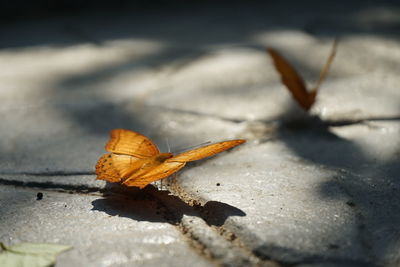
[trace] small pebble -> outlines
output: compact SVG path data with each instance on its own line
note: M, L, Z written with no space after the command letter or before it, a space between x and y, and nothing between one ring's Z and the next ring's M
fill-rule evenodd
M42 200L43 198L43 193L39 192L37 194L37 199L35 200Z

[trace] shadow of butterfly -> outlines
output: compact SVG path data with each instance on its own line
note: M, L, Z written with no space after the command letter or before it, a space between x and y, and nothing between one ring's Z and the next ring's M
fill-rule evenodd
M267 52L269 53L273 60L275 67L279 73L281 77L283 83L291 93L294 98L302 108L307 112L315 102L318 90L322 82L326 77L332 62L336 53L337 45L337 39L335 39L332 48L331 52L320 74L319 80L317 82L315 87L308 91L303 79L289 62L279 53L275 50L271 48L267 48Z
M133 131L122 129L115 129L111 131L111 136L105 148L109 153L101 156L96 165L96 179L105 180L109 182L117 182L127 186L133 186L142 188L153 182L167 177L183 168L187 162L198 160L214 155L244 143L246 141L241 139L221 142L204 146L175 155L171 153L161 153L157 147L150 139L145 136Z

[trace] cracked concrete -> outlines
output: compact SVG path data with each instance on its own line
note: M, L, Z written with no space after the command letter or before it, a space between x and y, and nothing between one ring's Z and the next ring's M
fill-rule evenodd
M0 114L1 118L0 163L0 241L9 244L21 242L49 242L71 245L73 249L59 256L56 266L328 266L398 266L400 262L399 172L400 146L400 96L398 72L400 57L396 27L399 23L400 8L390 1L377 4L354 2L342 6L311 1L307 4L289 4L296 12L287 10L288 3L276 2L228 5L204 3L200 5L143 12L132 10L88 13L9 23L0 27ZM141 190L95 180L94 165L103 152L110 129L125 128L146 134L159 145L160 150L176 152L208 141L247 138L246 144L212 158L191 163L161 186L158 182ZM327 80L323 84L315 105L308 115L300 109L282 85L264 47L271 46L282 52L310 82L316 80L328 54L332 41L336 36L340 37L338 52Z

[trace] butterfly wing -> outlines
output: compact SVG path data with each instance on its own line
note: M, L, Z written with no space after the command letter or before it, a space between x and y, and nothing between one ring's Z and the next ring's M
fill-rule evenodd
M178 171L185 166L186 162L191 161L198 160L206 157L211 156L241 144L245 142L245 140L231 140L209 145L185 152L173 157L169 157L164 161L157 161L155 160L145 166L122 183L128 186L136 186L142 188L148 184L155 181L165 178Z
M99 160L96 166L97 179L101 179L111 182L120 182L125 185L143 188L150 183L167 177L184 167L187 161L192 161L204 158L221 152L245 142L245 140L236 140L226 141L202 147L182 153L174 157L169 153L160 153L157 147L147 137L132 131L121 129L116 129L111 132L111 138L106 146L106 150L114 153L105 154Z
M133 131L122 129L114 129L111 132L110 140L105 147L107 151L116 153L129 155L140 158L146 158L151 157L160 153L157 147L150 139L145 136L140 134Z
M205 158L216 154L239 145L245 142L247 140L240 139L236 140L225 141L205 146L195 149L184 152L166 160L166 162L186 162L193 161Z
M124 185L130 186L134 186L142 188L151 183L158 180L165 178L178 171L184 167L185 163L179 162L166 162L153 165L146 166L130 177L123 182Z
M95 168L96 170L96 175L97 175L96 179L109 181L110 182L119 182L121 181L121 177L117 169L113 166L112 159L112 155L110 152L109 154L105 154L101 156L97 163Z
M313 91L317 92L321 84L327 75L333 60L336 54L338 39L335 39L332 47L331 52L322 70L321 71L319 79L315 87L312 91L315 92Z
M127 155L122 155L110 153L102 156L98 161L96 168L97 179L104 180L111 182L121 182L128 177L133 173L141 168L142 164L143 166L146 160Z
M315 97L316 93L314 93L314 97L310 97L305 84L302 78L286 59L275 50L267 47L267 51L273 59L276 70L280 73L282 81L292 94L296 100L305 110L309 110L312 105L315 101Z
M118 171L120 175L123 180L128 178L129 177L134 173L141 169L143 165L145 165L148 159L144 159L138 158L128 155L112 154L113 165Z

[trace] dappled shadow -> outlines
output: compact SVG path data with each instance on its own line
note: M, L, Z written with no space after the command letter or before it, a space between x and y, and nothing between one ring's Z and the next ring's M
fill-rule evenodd
M52 18L58 14L65 15L58 29L70 34L72 38L53 38L60 35L55 32L37 35L32 35L27 31L28 38L15 37L11 32L6 31L6 35L1 36L0 48L22 47L49 44L62 46L78 44L84 42L92 42L96 44L102 44L110 40L134 37L167 40L171 43L184 41L189 38L184 34L171 34L170 29L179 30L179 25L175 26L165 22L170 21L172 16L181 15L182 23L188 25L198 34L199 38L191 37L195 43L204 43L203 38L208 35L208 43L212 40L217 40L220 44L233 36L232 32L241 32L242 37L246 38L245 28L253 28L253 33L264 29L271 24L271 16L279 17L276 26L281 29L302 29L306 32L315 35L325 35L334 36L338 35L373 34L382 35L393 38L399 37L396 33L400 26L399 22L396 18L399 2L394 0L378 1L363 1L359 0L343 3L335 1L322 2L313 0L304 2L282 1L253 1L249 3L245 1L193 1L189 2L175 1L139 1L117 3L112 3L104 1L76 5L72 4L45 5L45 3L37 3L33 5L28 1L23 4L32 7L21 9L18 3L5 5L2 10L3 19L8 17L12 23L12 13L22 22L28 17L32 17L26 24L45 17ZM99 31L88 33L85 29L89 21L93 21L98 24ZM227 27L233 21L239 22L240 27ZM199 17L205 17L201 23L193 19L193 14ZM127 24L134 25L130 30L125 30ZM69 19L65 14L74 14L73 18ZM121 18L112 17L115 13L119 14ZM23 11L27 11L26 16L21 16ZM36 9L38 15L33 17ZM53 24L58 24L56 20Z
M370 262L366 259L362 260L356 260L345 258L328 256L324 255L314 255L301 252L295 250L290 248L274 245L268 245L264 244L254 249L254 254L261 259L266 260L273 260L278 262L284 265L293 266L298 264L303 265L314 265L330 266L332 263L332 266L348 266L354 267L371 266ZM330 249L336 249L334 246Z
M239 209L228 204L216 201L208 201L205 205L200 208L201 213L206 221L209 225L220 226L222 226L227 218L233 216L239 216L241 217L246 216L246 213Z
M349 167L355 164L352 160L363 162L367 160L357 146L351 141L343 138L332 132L327 124L317 116L312 116L304 113L302 117L292 118L286 114L282 115L283 118L278 128L278 133L279 139L283 141L286 145L300 157L316 163L321 164L338 167ZM292 114L290 110L288 114Z
M203 206L199 204L192 206L189 205L176 196L171 195L169 191L161 191L150 184L142 190L135 188L129 188L123 187L123 193L105 193L104 198L93 201L93 210L102 211L112 216L126 217L138 221L161 222L167 222L171 224L178 224L181 222L183 215L202 217L209 225L219 226L223 225L226 219L232 216L246 216L246 213L239 209L230 205L221 202L213 201L209 201Z
M317 1L310 1L306 3L287 3L279 1L257 2L247 3L243 2L199 3L184 5L180 2L171 1L166 5L155 5L148 9L136 9L136 3L125 8L104 12L93 7L73 16L53 17L38 21L24 21L0 27L0 49L6 51L21 48L29 48L37 46L45 48L66 48L81 45L94 49L107 46L109 42L125 40L151 43L160 48L154 51L141 54L142 50L133 49L123 57L115 61L103 63L78 72L68 70L45 86L53 90L46 91L49 114L52 108L72 124L68 127L77 127L91 135L106 139L110 129L121 127L135 130L150 136L157 144L165 133L155 126L159 111L150 113L156 108L144 105L142 99L143 95L137 96L136 92L146 91L147 82L142 85L127 84L130 88L129 93L132 97L119 102L109 99L125 89L108 84L106 89L102 88L105 82L121 74L135 75L145 68L154 70L171 67L181 67L190 62L204 56L219 47L239 46L259 50L264 50L256 39L257 35L276 31L307 30L317 36L330 38L337 35L310 29L312 22L318 19L324 20L326 14L348 16L366 9L381 8L390 9L396 2L388 1L375 4L358 1L344 5L340 5L333 1L331 5L322 4ZM52 151L66 150L61 144L72 143L73 137L64 138L56 139L53 146L45 146ZM39 148L22 145L13 151L20 149L27 155L35 153ZM379 21L370 33L379 35L383 28ZM220 94L225 95L234 93L230 85L228 90L223 90ZM5 159L10 158L8 153L1 153L0 158ZM346 36L346 29L340 29L340 36ZM318 72L310 66L303 66L311 72ZM78 146L70 146L70 150L80 150ZM244 94L240 87L234 94ZM41 103L42 99L35 98L31 101ZM397 25L395 21L389 21L384 25L390 24ZM83 54L82 58L75 58L83 61L87 60ZM73 132L62 129L63 134ZM212 90L214 95L219 94L218 90ZM296 10L296 16L289 15ZM38 120L38 125L46 120ZM47 138L38 133L39 138ZM231 122L238 122L230 117ZM99 55L104 50L98 50ZM98 142L99 147L104 146Z
M142 120L141 120L139 115L134 117L135 112L129 113L123 109L126 107L123 105L118 106L110 103L102 103L98 105L89 105L78 108L70 108L58 107L63 114L71 118L76 122L90 134L93 135L97 135L108 136L110 131L117 128L140 129L142 133L147 133L147 124Z
M173 46L165 45L165 47L160 48L160 51L156 51L148 55L138 55L132 52L132 56L126 56L123 60L113 64L109 64L95 68L86 72L73 75L58 82L56 86L70 90L82 90L82 88L89 89L95 89L95 85L99 85L112 79L118 75L122 75L126 73L132 74L137 71L140 71L146 68L150 68L155 71L158 69L162 69L165 65L171 65L171 63L176 63L175 69L184 65L187 61L191 61L206 54L208 52L201 47L185 48L184 47L178 48Z
M398 247L400 238L398 236L394 238L390 237L400 231L400 205L400 196L398 192L400 185L399 172L400 174L400 158L394 154L391 158L382 159L370 155L357 140L342 137L332 131L333 127L337 127L357 125L361 127L367 127L372 131L376 130L368 124L369 120L351 121L325 121L316 116L304 112L300 115L293 116L293 107L288 106L287 112L281 116L280 125L278 129L278 136L293 153L301 158L318 166L323 166L334 170L336 174L328 181L321 183L318 188L318 192L323 198L343 200L342 195L335 195L335 188L340 188L351 200L344 203L353 209L358 225L357 229L360 243L368 255L370 263L379 264L399 261L399 257L393 254L393 250ZM371 117L371 121L399 123L398 117L383 117ZM399 154L398 139L394 144Z
M28 26L31 22L13 27L0 26L0 49L28 48L34 46L65 47L83 44L95 47L105 46L107 42L124 39L131 40L147 40L160 44L163 48L149 55L143 55L138 58L129 56L116 63L111 63L80 73L67 74L51 83L53 91L48 93L61 98L61 102L77 103L81 100L79 93L85 94L90 91L90 97L79 106L72 108L66 104L54 105L54 109L72 122L71 132L76 125L91 137L100 136L105 139L112 128L127 128L146 134L158 135L160 131L154 131L154 122L158 117L157 112L151 113L152 107L142 107L140 99L134 96L129 100L134 107L130 109L123 103L112 102L108 97L119 90L116 88L108 89L109 94L98 93L101 84L116 75L140 72L142 68L159 69L168 66L173 62L186 63L205 55L214 47L229 44L258 49L259 44L254 39L257 34L280 30L298 30L321 37L349 36L366 33L398 40L399 36L394 30L400 26L398 20L370 23L365 27L361 24L354 23L357 19L351 17L365 10L381 7L388 10L397 3L390 1L376 4L354 1L345 5L334 2L330 5L320 1L310 1L306 3L291 3L279 1L269 1L265 3L212 3L195 10L190 7L182 8L175 12L171 9L143 12L128 10L121 13L88 13L75 17L47 21L51 28L41 27L43 22L35 22L33 26ZM279 138L298 156L315 164L354 171L358 176L344 172L333 178L333 182L320 185L319 192L323 197L332 197L330 188L339 184L354 200L354 207L360 215L360 225L365 225L371 233L393 233L400 221L396 214L400 214L398 191L400 187L398 177L400 170L398 159L385 162L370 158L357 144L332 132L329 125L317 118L305 116L291 120L291 115L285 114L279 129ZM242 210L221 202L209 201L203 206L190 206L180 199L164 191L159 191L150 186L142 191L130 189L130 194L107 193L104 198L93 201L93 210L101 211L113 216L120 216L140 221L159 222L178 224L184 215L202 217L209 225L222 226L230 216L247 216ZM382 248L379 257L396 244L392 242L379 243ZM368 168L358 171L365 164L379 168L378 173L368 173ZM49 158L57 151L69 152L57 142ZM263 257L267 258L272 253L268 247L264 251ZM319 72L305 64L306 72ZM77 156L83 157L86 152L81 149ZM245 94L246 90L239 89L236 94ZM32 156L36 150L23 153ZM385 176L385 181L378 181L381 175ZM8 154L4 153L4 159L9 158ZM75 148L67 144L70 151ZM233 92L225 90L222 94ZM97 146L103 147L99 140Z

